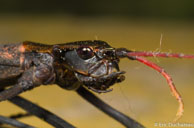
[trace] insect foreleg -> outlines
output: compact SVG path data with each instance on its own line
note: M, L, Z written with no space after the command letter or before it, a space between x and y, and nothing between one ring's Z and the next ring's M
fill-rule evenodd
M0 125L6 124L12 126L19 128L36 128L27 124L25 124L21 122L14 119L8 118L9 117L0 116L0 122L1 124ZM2 126L0 126L2 128L4 127Z
M48 123L57 128L75 128L74 126L67 122L62 119L56 115L41 107L35 104L30 101L19 96L15 96L17 97L14 97L10 99L9 100L9 101L18 106L22 108L28 112L38 117Z
M33 115L30 113L18 113L16 114L10 115L9 118L14 119L19 119L31 116Z
M108 89L109 87L110 86L116 83L122 82L125 78L122 74L126 73L124 71L120 71L118 72L114 72L110 74L102 76L98 78L92 77L87 76L89 77L87 77L80 74L76 74L80 81L82 81L84 85L88 87L88 89L90 89L98 93L104 93L112 91L112 89Z
M106 114L118 121L128 128L146 128L138 122L137 122L133 119L127 116L113 108L107 104L97 97L92 93L83 87L80 87L77 91L77 93L87 101L99 109Z
M34 66L24 72L21 77L18 81L18 83L7 89L0 92L0 101L6 100L11 98L19 94L24 91L29 90L42 84L48 84L54 82L55 78L54 70L49 66L45 64L40 64L38 67Z

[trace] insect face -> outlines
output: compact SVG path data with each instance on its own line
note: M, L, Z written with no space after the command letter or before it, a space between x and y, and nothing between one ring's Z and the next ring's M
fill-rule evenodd
M69 65L74 71L76 76L80 82L81 82L89 88L97 92L103 92L108 90L105 90L115 83L120 82L125 79L123 75L122 77L123 72L119 72L119 67L118 65L119 59L114 56L114 49L112 48L103 49L92 47L84 46L82 46L77 49L67 52L65 55L66 60Z
M119 69L119 65L118 67L119 60L116 56L115 49L111 47L107 44L105 42L95 41L97 42L89 41L84 41L86 42L80 42L82 43L77 45L75 44L72 46L70 43L68 49L64 49L60 51L61 55L60 57L66 67L73 72L74 72L75 76L78 80L81 83L94 91L99 92L106 92L111 90L107 90L110 86L118 82L120 82L124 80L124 75L123 77L124 72L120 72Z

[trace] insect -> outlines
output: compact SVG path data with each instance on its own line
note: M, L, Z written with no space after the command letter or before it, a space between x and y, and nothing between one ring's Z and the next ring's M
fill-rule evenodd
M10 99L25 91L30 90L41 85L46 85L55 84L60 86L61 88L69 90L77 90L81 87L88 88L88 89L98 93L104 93L112 91L111 86L117 83L121 82L125 79L124 74L126 72L120 70L118 65L121 58L127 58L131 60L136 60L154 69L159 72L165 77L172 92L179 104L179 106L175 120L178 120L183 114L183 102L181 96L178 92L170 76L162 68L140 56L149 57L164 57L187 58L194 58L194 55L175 54L171 53L149 52L145 52L131 51L124 48L114 48L105 42L98 40L91 41L81 41L73 42L62 44L48 45L37 43L27 41L22 43L16 44L0 44L0 89L2 90L0 93L0 101Z

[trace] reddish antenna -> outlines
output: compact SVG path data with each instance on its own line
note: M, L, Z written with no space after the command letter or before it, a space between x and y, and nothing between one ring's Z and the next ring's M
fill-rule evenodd
M146 57L164 57L168 58L166 57L177 58L183 58L194 59L194 55L187 55L180 53L182 54L178 53L169 53L153 52L144 52L134 51L130 51L132 52L127 52L126 56L130 58L131 60L131 58L140 62L152 68L162 74L165 78L166 79L172 93L175 97L179 104L179 105L176 116L174 120L176 122L183 114L184 110L184 106L182 98L180 94L177 90L170 75L162 68L156 64L147 60L147 59L141 57L141 56Z
M176 116L174 120L175 121L177 121L183 114L184 110L184 106L182 98L180 94L176 88L171 77L163 68L152 62L142 57L162 57L169 58L167 57L176 58L183 58L194 59L194 55L188 55L177 53L171 53L153 52L148 52L134 51L130 51L124 48L118 48L120 49L116 49L116 53L118 57L123 58L123 57L127 57L132 60L136 60L152 68L162 74L167 81L168 84L172 93L175 97L179 104L179 105Z

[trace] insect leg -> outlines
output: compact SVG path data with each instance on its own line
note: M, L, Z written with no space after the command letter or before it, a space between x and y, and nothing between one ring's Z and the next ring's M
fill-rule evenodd
M40 64L40 65L36 67L34 66L30 68L22 74L21 78L19 78L18 83L7 89L0 92L0 101L6 100L11 98L19 94L24 91L29 90L33 88L41 85L42 84L47 84L52 83L55 79L55 73L54 75L52 67L49 66L45 64Z
M9 118L14 119L18 119L31 116L33 115L29 113L17 113L19 114L14 114L9 116Z
M110 92L114 89L110 88L112 89L102 90L96 89L92 87L88 86L88 89L90 89L95 92L100 94L101 93L105 93Z
M103 81L107 79L117 78L118 76L125 73L125 71L120 71L118 72L114 72L112 73L99 78L100 81Z
M104 93L112 91L112 89L108 89L109 87L115 83L117 83L122 82L125 78L122 74L126 73L124 71L120 71L118 72L114 72L110 74L106 75L103 76L98 78L92 77L86 77L80 74L76 74L81 81L82 81L84 85L93 91L99 93ZM95 82L98 81L98 83Z
M9 88L10 89L3 90L5 91L0 92L0 101L6 100L15 96L21 93L22 91L23 93L23 87L19 84L15 85L14 86Z
M19 96L16 96L10 99L9 100L9 101L18 106L22 108L43 120L55 127L60 128L76 128L70 124L54 114L43 108Z
M6 124L19 128L35 128L35 127L25 124L14 119L8 118L9 117L0 116L0 123L2 124Z
M0 92L0 101L6 100L15 96L28 89L33 87L33 79L32 77L33 71L32 67L31 69L27 70L18 81L18 83L7 89Z
M78 94L87 101L105 113L119 122L128 128L144 128L144 126L139 123L131 118L118 111L107 104L93 94L87 90L83 87L81 86L77 91Z

